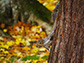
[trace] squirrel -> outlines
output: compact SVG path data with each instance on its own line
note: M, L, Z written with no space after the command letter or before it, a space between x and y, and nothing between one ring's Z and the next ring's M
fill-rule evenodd
M51 19L53 20L54 24L53 28L50 34L45 38L41 40L38 40L36 44L36 46L40 47L43 46L50 51L50 46L52 43L53 37L56 27L56 21L59 11L59 2L58 2L51 15L52 16Z

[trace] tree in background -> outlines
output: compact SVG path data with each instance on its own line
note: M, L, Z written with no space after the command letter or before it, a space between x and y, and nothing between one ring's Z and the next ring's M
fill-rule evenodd
M4 19L5 20L6 19L7 21L4 21L4 22L7 22L9 24L7 21L8 21L7 19L9 19L10 18L14 20L14 23L17 23L17 21L24 21L26 23L29 18L31 16L32 13L35 16L39 19L43 21L50 23L51 20L51 11L48 10L46 7L39 3L37 0L20 0L19 2L18 0L2 0L0 1L0 6L1 8L0 9L1 12L0 12L0 17L1 17L0 20L3 20ZM2 18L4 18L2 19ZM3 8L3 9L2 8ZM3 12L3 13L2 13ZM11 14L11 15L10 15ZM32 16L33 17L33 16ZM12 17L12 18L11 17ZM1 22L2 22L2 21Z
M0 0L0 24L1 22L7 24L11 22L12 20L12 16L13 18L12 13L11 0Z
M84 61L83 56L84 58L83 53L83 49L84 45L83 47L84 42L83 38L84 36L83 31L84 33L84 0L60 0L59 13L59 15L56 22L57 26L56 24L56 28L53 41L52 46L50 53L49 59L49 63L83 63L83 59Z

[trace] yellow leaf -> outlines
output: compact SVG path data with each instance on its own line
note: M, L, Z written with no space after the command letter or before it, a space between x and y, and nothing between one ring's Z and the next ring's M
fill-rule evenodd
M4 57L0 57L2 59L4 59Z
M15 44L15 42L11 40L12 41L7 42L7 45L11 46Z
M39 0L40 3L44 3L44 0Z
M22 39L20 37L16 39L16 44L19 45L21 43Z
M5 49L1 48L0 51L5 51Z
M38 30L35 32L40 33L40 31Z
M37 26L37 28L41 28L43 26L38 25L40 26Z
M26 50L26 51L30 50L30 48L26 46L22 48L22 50Z
M0 42L0 45L3 45L4 43L5 42Z
M34 48L33 50L32 48L32 53L36 53L35 54L40 50L38 48Z
M10 47L8 45L4 45L1 47L8 49Z
M34 46L33 44L32 48L36 48L35 44Z
M18 52L17 55L17 57L22 57L22 56L21 52Z
M37 60L33 60L33 63L37 63L39 61Z
M24 41L22 41L20 42L24 45L28 44Z
M18 41L16 41L16 44L19 45L21 43Z
M48 61L43 62L46 63L48 63Z
M7 29L3 29L3 32L7 32Z
M8 54L9 52L8 51L4 51L3 53Z

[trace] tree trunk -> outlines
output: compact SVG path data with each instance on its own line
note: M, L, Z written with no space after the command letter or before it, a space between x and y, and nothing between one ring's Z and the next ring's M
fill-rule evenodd
M10 25L13 20L12 17L12 9L11 4L11 0L0 0L0 23L4 23L5 24Z
M46 22L51 23L50 20L51 22L51 12L45 7L37 1L35 0L24 0L24 3L23 4L25 8L23 9L30 12L31 12L35 15L38 16L36 17Z
M56 22L57 23L56 27L56 31L55 32L53 41L52 46L50 53L49 59L49 63L83 63L84 58L83 54L84 55L83 53L84 49L83 51L84 43L84 38L83 40L84 36L83 34L84 30L84 0L60 0L59 13L59 15Z
M39 18L38 19L48 23L52 24L51 19L51 11L49 11L46 7L41 4L36 0L0 0L0 21L1 23L10 24L15 24L19 21L23 21L23 22L27 23L27 22L31 15L32 17L34 18L35 17ZM32 15L33 13L34 15L34 17ZM31 20L33 20L32 18Z
M27 23L28 18L31 16L31 14L34 14L38 19L43 20L45 22L51 23L51 11L48 10L49 10L37 1L37 0L12 0L12 8L13 8L14 20L17 22L18 21L19 15L21 19L21 21L23 21L23 22ZM34 18L34 17L32 16ZM21 16L20 15L21 15Z

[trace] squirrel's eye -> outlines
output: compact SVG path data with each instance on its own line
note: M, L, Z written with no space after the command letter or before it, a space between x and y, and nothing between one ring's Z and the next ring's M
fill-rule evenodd
M41 42L38 43L41 44Z

